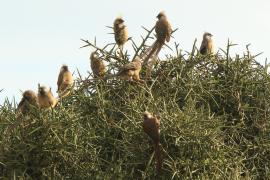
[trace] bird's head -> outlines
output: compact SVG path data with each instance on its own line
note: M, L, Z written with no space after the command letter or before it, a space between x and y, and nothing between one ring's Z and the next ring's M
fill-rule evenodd
M203 36L204 39L211 39L211 37L214 36L210 33L209 32L205 32Z
M159 19L160 20L162 18L166 17L165 12L163 11L161 12L157 15L158 20Z
M142 59L138 56L136 56L133 60L133 62L138 62L142 63Z
M45 86L40 86L40 84L38 84L38 93L43 96L49 93L50 91L51 93L51 88L49 88Z
M23 98L29 102L30 102L36 99L36 97L37 97L35 92L31 90L28 90L23 93Z
M150 112L146 111L143 113L143 117L147 119L154 117L153 116Z
M92 52L90 58L91 60L95 59L99 59L99 53L97 51L93 51L95 52Z
M125 22L122 17L117 17L114 22L114 26L118 26L123 24Z
M68 66L65 64L63 64L60 70L62 72L68 71Z

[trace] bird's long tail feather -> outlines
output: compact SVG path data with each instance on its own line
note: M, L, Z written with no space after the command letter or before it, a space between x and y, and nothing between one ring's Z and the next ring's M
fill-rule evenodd
M122 45L118 46L118 48L119 52L118 52L120 56L121 59L124 59L124 47L125 46Z
M143 55L142 57L144 65L145 64L147 64L150 58L155 54L158 54L156 53L155 53L159 46L159 42L157 41L156 40L153 44L153 45L150 46Z
M142 59L143 59L144 64L148 65L147 66L146 73L146 78L150 78L151 77L151 73L154 66L156 62L157 57L159 53L160 52L163 45L163 44L159 43L161 42L155 41L151 47L146 51ZM149 60L152 59L151 61Z
M160 143L156 143L158 144L155 144L155 154L156 168L157 174L160 174L161 172L163 160L162 153L162 148Z

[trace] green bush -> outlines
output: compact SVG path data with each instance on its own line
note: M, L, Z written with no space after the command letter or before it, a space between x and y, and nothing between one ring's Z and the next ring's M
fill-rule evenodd
M267 71L267 66L263 66L256 62L255 57L246 52L243 57L237 56L233 58L228 55L230 44L224 55L213 55L203 56L194 54L195 48L188 57L178 53L176 57L171 56L165 61L158 63L153 70L152 79L142 83L124 81L117 79L110 79L104 80L78 77L75 88L72 94L61 102L55 109L47 111L34 110L29 116L17 117L13 104L7 101L1 106L0 113L0 152L0 171L3 178L62 179L152 179L156 178L151 141L141 129L142 113L146 110L159 113L161 117L161 139L164 161L161 179L266 179L270 178L270 130L269 125L270 77ZM115 52L111 50L104 59L111 61ZM110 64L110 70L120 65L116 62Z

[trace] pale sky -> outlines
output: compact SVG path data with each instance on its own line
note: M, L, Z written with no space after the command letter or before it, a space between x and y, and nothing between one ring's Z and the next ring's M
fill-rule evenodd
M203 31L211 32L216 45L216 49L221 48L225 49L228 37L234 43L240 44L232 49L234 53L242 54L245 49L245 45L251 43L251 51L255 54L261 52L265 52L258 58L263 64L266 57L270 57L270 50L268 44L270 41L270 0L264 0L184 0L100 0L96 1L88 0L7 0L0 3L0 89L5 89L0 95L0 104L2 104L5 98L20 100L22 91L29 89L37 91L37 84L40 83L47 86L51 86L55 95L57 77L61 66L64 63L68 65L73 72L77 68L85 77L90 68L89 59L90 48L79 49L80 46L84 45L79 38L93 40L96 36L98 45L102 47L108 43L114 42L113 35L109 34L112 31L105 26L112 26L113 21L118 15L122 15L129 30L129 34L136 42L140 43L140 35L144 35L145 31L140 27L143 26L150 28L154 26L156 20L156 16L159 12L164 10L173 28L179 28L169 45L173 45L175 41L180 43L180 46L183 50L190 51L195 38L198 38L197 47L201 42ZM127 49L131 46L129 42Z

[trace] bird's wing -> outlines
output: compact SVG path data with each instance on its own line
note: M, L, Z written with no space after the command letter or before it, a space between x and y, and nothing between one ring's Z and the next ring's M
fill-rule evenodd
M25 98L22 98L22 99L19 103L17 108L20 109L23 105L25 102Z
M58 75L57 85L58 87L57 92L59 90L61 85L63 81L63 73L60 72L59 77Z
M167 32L166 41L169 42L170 40L171 35L172 31L172 28L170 24L169 23L168 21Z
M201 54L205 54L207 50L207 45L205 41L203 40L200 47L200 50L199 50Z
M156 23L155 31L157 35L157 38L158 40L163 42L164 40L164 43L167 38L169 32L168 32L170 28L170 25L166 19L161 19L163 20L158 20Z

